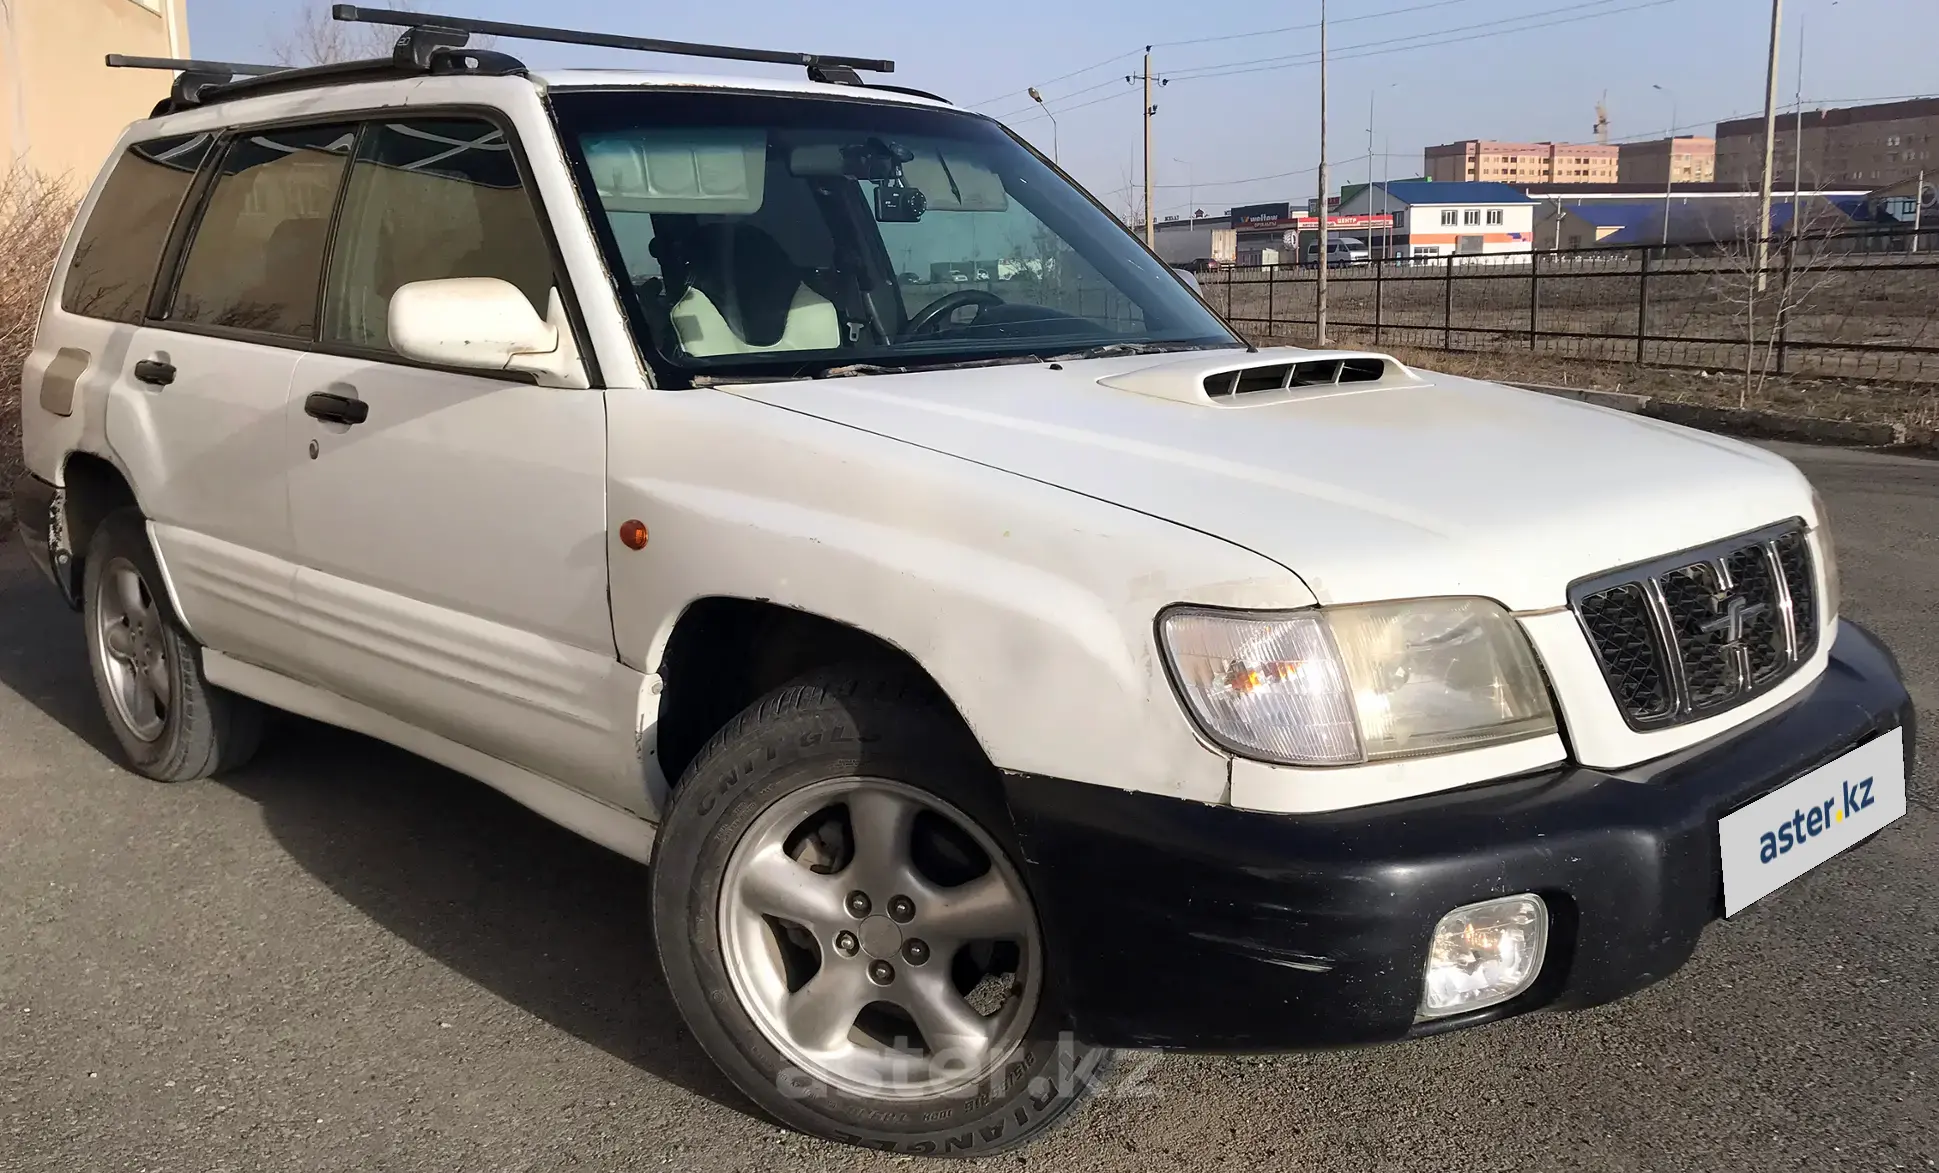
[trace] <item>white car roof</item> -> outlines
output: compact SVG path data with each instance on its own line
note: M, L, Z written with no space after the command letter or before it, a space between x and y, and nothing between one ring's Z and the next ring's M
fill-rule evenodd
M871 86L838 85L799 79L747 75L600 69L534 70L530 76L535 83L548 90L634 88L649 87L716 88L820 96L947 108L953 108L948 102Z

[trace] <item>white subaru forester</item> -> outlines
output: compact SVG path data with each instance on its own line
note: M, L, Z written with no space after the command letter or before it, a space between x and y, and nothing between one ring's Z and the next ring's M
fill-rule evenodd
M1675 971L1710 924L1877 831L1903 812L1913 710L1888 652L1839 615L1825 515L1799 471L1766 451L1574 402L1410 369L1381 354L1252 349L1103 209L1001 125L928 96L860 81L878 63L687 46L341 8L339 17L406 24L395 59L247 76L193 64L155 116L132 127L89 194L52 286L26 376L21 535L84 622L100 699L131 764L156 780L192 780L245 764L269 705L379 737L479 779L594 842L651 864L656 944L679 1009L702 1045L757 1105L801 1130L899 1152L983 1154L1030 1137L1098 1086L1113 1048L1279 1050L1413 1038L1533 1010L1605 1003ZM470 32L805 64L811 81L603 72L532 74L507 54L465 47Z

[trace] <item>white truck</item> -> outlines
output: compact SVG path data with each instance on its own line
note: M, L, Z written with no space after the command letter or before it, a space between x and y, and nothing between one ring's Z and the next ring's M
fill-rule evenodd
M889 63L656 42L342 7L337 15L404 26L394 59L254 75L192 62L155 116L131 127L88 196L49 293L24 382L26 477L15 491L20 535L83 621L103 708L133 769L168 782L244 768L269 705L375 736L466 773L650 870L656 945L677 1004L698 1040L753 1102L795 1128L898 1152L981 1155L1032 1136L1097 1087L1115 1048L1274 1050L1409 1039L1534 1010L1604 1003L1675 971L1708 925L1875 832L1902 812L1913 711L1889 653L1839 611L1826 514L1795 467L1760 449L1566 400L1411 369L1380 353L1251 348L1106 211L996 121L860 77ZM471 32L797 64L809 79L530 70ZM1012 277L905 295L900 274L1008 261Z

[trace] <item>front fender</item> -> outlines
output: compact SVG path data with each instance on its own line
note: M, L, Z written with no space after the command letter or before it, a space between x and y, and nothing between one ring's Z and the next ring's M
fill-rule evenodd
M610 540L615 628L622 659L651 672L679 615L697 598L721 595L772 601L854 626L907 651L945 689L992 761L1001 768L1205 801L1219 801L1228 790L1229 758L1199 739L1174 696L1156 646L1153 620L1166 605L1184 601L1244 607L1298 607L1315 601L1296 576L1260 556L1199 532L1000 470L718 391L615 391L611 397L612 527L636 518L648 527L648 544L639 552Z

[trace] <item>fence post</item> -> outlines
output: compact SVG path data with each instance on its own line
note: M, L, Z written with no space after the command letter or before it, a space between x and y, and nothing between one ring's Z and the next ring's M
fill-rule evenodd
M1383 279L1384 259L1379 259L1374 262L1375 272L1375 302L1374 341L1376 346L1381 345L1383 326L1383 303L1384 283Z
M1233 290L1237 269L1227 271L1227 279L1225 283L1226 297L1225 317L1230 321L1233 314Z
M1444 334L1443 349L1452 351L1453 273L1456 254L1451 253L1447 256L1444 280Z
M1279 332L1275 309L1276 305L1275 295L1277 266L1267 268L1268 280L1268 301L1266 317L1266 329L1269 335L1275 335Z
M1790 313L1789 296L1793 278L1797 237L1794 232L1787 241L1783 258L1777 317L1776 373L1781 376L1786 373L1788 345L1788 325Z
M1648 285L1651 268L1650 260L1651 254L1647 247L1641 250L1639 278L1639 288L1635 362L1639 365L1644 364L1646 340L1648 333L1649 305Z
M1529 335L1529 347L1532 353L1537 349L1537 341L1539 326L1539 264L1540 252L1531 251Z

